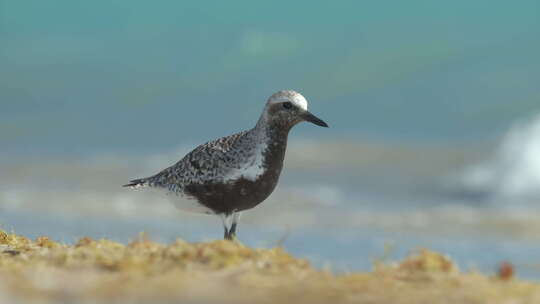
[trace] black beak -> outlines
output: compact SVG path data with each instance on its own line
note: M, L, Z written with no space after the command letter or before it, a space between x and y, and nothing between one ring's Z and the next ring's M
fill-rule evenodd
M322 120L311 113L307 111L306 111L302 114L302 118L306 121L310 122L319 126L326 127L328 127L328 125Z

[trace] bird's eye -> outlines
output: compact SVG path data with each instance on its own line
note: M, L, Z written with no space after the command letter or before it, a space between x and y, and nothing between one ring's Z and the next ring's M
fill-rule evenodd
M293 106L291 102L284 102L283 105L284 108L287 109L291 109Z

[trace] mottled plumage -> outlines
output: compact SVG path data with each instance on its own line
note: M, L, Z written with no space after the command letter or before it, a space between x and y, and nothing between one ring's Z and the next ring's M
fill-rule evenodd
M224 221L225 231L225 238L231 239L235 233L239 212L254 207L266 199L277 185L283 164L289 130L296 124L304 120L326 127L325 123L307 111L307 102L303 96L293 91L280 91L271 96L256 126L249 130L214 140L199 146L174 165L150 177L134 180L125 186L137 188L148 187L162 191L171 197L178 196L190 200L191 204L178 205L182 209L221 215ZM231 227L227 227L230 216L233 220Z

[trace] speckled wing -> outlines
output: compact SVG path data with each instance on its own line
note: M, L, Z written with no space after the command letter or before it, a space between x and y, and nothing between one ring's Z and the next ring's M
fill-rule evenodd
M218 139L199 146L188 154L176 164L145 180L147 186L167 188L171 191L176 192L182 192L184 187L191 184L207 184L227 182L240 176L239 172L245 171L245 163L251 164L255 159L256 149L257 145L248 131L244 131L236 134Z

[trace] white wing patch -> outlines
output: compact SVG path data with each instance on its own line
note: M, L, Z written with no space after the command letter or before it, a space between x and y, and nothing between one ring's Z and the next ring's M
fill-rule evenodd
M235 168L223 178L224 183L225 182L233 180L237 180L241 178L244 178L248 180L253 181L257 180L264 172L264 168L265 154L267 147L266 143L259 144L254 153L240 168Z

